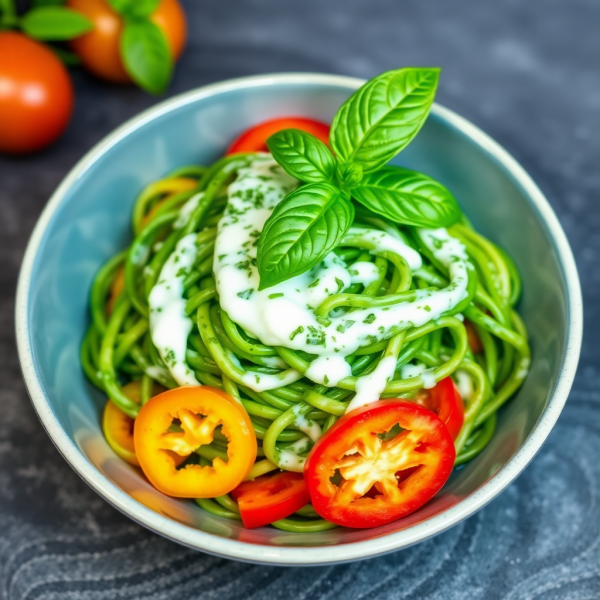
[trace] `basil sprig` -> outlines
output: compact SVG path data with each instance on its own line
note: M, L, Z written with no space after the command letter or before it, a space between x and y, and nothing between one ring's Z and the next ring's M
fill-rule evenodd
M267 144L276 161L291 175L306 184L286 196L268 219L259 240L257 251L257 263L260 276L260 289L264 289L307 271L316 265L343 239L354 219L353 199L371 211L399 224L429 228L446 227L460 219L461 211L450 191L438 182L421 173L386 164L414 138L426 120L435 96L440 70L436 68L405 68L384 73L362 85L341 107L334 118L330 134L330 143L335 156L325 144L306 132L290 129L278 132L268 139Z
M41 42L62 42L74 39L92 30L93 25L89 19L76 10L62 6L65 0L32 0L30 8L23 14L18 13L15 0L0 0L0 31L7 29L20 29L23 34L34 40ZM67 64L79 64L79 59L75 54L53 45L47 46L52 50Z

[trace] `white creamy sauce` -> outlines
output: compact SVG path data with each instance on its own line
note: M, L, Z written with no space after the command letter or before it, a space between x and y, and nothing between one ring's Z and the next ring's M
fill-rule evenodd
M344 358L362 346L369 345L409 327L419 327L452 309L467 296L467 257L464 245L443 229L419 231L422 240L438 261L448 268L451 282L448 287L439 291L417 290L415 300L383 308L332 311L327 320L317 318L315 310L325 299L346 289L353 283L367 285L379 276L374 264L362 261L349 266L334 253L329 254L320 264L303 274L259 292L259 277L256 265L256 246L264 224L275 207L297 184L268 154L256 158L247 168L240 169L237 179L229 186L227 207L219 225L215 246L214 271L221 306L233 321L264 344L300 350L316 356L305 375L313 381L332 387L351 374L351 368ZM420 254L401 239L379 230L352 227L348 235L360 237L371 245L373 255L389 250L403 257L411 269L417 269L423 264ZM357 396L349 406L362 405L378 399L395 369L394 358L384 359L374 372L357 380ZM243 383L256 391L268 390L298 379L302 375L289 369L283 381L275 376L252 372L246 373ZM433 376L426 371L421 374L426 386L436 384Z
M473 396L474 390L473 383L471 378L467 371L460 369L454 373L454 376L457 388L460 395L463 400L469 400Z
M422 266L422 259L419 253L408 245L403 240L383 231L375 229L366 229L355 227L351 227L347 235L360 235L361 239L374 245L377 252L389 251L403 257L411 269L417 269Z
M419 230L419 235L434 257L448 269L451 283L443 290L416 290L414 300L383 308L345 310L336 308L326 319L318 318L315 311L323 301L357 283L367 286L379 278L379 271L373 262L361 261L348 265L333 252L310 271L262 291L258 290L259 278L256 262L256 248L263 226L277 204L298 185L268 154L257 156L248 167L240 169L236 180L229 186L227 207L218 227L213 267L221 308L251 336L270 346L280 346L305 352L315 357L305 374L312 381L331 387L352 374L346 358L360 347L373 344L409 327L419 327L452 309L467 296L467 257L464 245L443 229ZM150 293L150 328L152 339L169 371L179 385L200 385L185 360L187 341L193 322L186 316L183 282L197 255L196 234L183 237L162 269L159 280ZM422 266L422 256L402 239L380 230L352 227L347 236L358 236L370 247L372 255L390 251L402 256L412 271ZM350 403L349 410L377 400L394 374L397 365L395 357L384 357L371 374L358 378L355 397ZM291 368L276 375L247 370L242 378L242 384L258 392L283 386L298 380L303 375ZM298 456L300 443L281 452L280 465L291 470L301 470L304 459ZM430 371L418 365L405 365L401 372L403 378L420 375L426 387L433 387L436 382ZM188 222L203 194L198 192L183 206L174 227L181 228ZM308 435L303 440L317 440L321 435L320 426L299 415L295 425ZM280 358L274 357L271 362L273 368L285 368Z
M322 433L321 428L319 424L309 419L303 415L299 414L300 405L295 405L292 410L296 416L294 424L298 429L304 433L314 442L321 438Z
M421 377L423 382L423 389L430 389L434 388L437 383L437 381L431 369L427 369L421 373Z
M379 271L376 265L371 262L361 261L357 261L347 270L351 276L352 284L361 284L366 286L378 279L379 275Z
M180 229L186 226L189 221L192 214L197 207L200 201L204 197L204 192L199 192L191 197L180 209L178 219L174 222L173 227L175 229Z
M186 362L187 339L194 323L185 313L186 300L183 296L183 282L194 262L197 255L196 234L191 234L182 238L178 243L174 251L165 263L156 284L152 289L149 296L150 320L150 329L152 340L169 371L177 383L181 386L189 385L196 386L200 384Z
M285 449L278 449L279 462L278 465L281 468L296 472L302 472L303 470L306 457L299 456L299 454L306 452L310 445L310 439L308 436L304 436Z
M346 410L350 411L379 400L381 395L384 390L386 385L393 375L396 367L396 358L392 356L385 356L378 364L372 373L358 378L356 384L356 395L349 404Z
M401 379L407 379L420 376L427 370L427 366L422 363L417 363L415 364L409 364L402 366L401 371Z
M277 376L256 371L249 370L242 376L242 384L256 392L266 391L288 385L302 378L302 374L299 372L289 368L285 373L284 377L277 377Z

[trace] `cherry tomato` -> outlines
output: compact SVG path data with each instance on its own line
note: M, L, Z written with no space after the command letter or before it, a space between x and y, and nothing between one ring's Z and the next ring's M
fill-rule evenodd
M311 134L326 144L329 144L329 134L330 126L315 120L298 117L290 117L288 118L279 118L263 122L247 130L234 141L229 148L226 153L227 154L246 152L268 152L268 148L266 142L269 137L279 131L286 129L299 129Z
M134 436L135 453L148 480L160 491L170 496L186 498L210 498L227 494L240 484L250 470L256 458L257 442L251 420L243 407L222 391L206 386L196 387L182 387L167 391L153 398L142 407L135 421ZM213 460L212 467L193 464L178 469L175 455L188 458L201 446L211 444L217 427L228 439L227 462L218 457ZM171 427L176 424L181 431L172 431Z
M18 33L5 31L0 33L0 151L14 153L23 153L36 151L50 144L64 131L71 117L73 106L73 87L67 71L53 52L41 44Z
M109 399L106 404L103 415L102 426L104 435L107 442L114 452L121 458L133 465L139 466L139 462L135 454L133 433L134 427L134 420L122 411ZM123 392L132 400L138 404L140 403L141 384L138 380L127 384L123 388ZM166 388L154 383L153 390L159 393Z
M437 383L435 387L429 390L422 390L418 392L415 399L417 403L435 413L446 426L453 439L457 438L464 422L464 405L461 397L454 383L450 377L446 377Z
M244 482L231 492L231 496L238 501L241 517L245 527L250 529L263 526L280 519L286 518L310 502L310 496L302 474L291 472L281 472L274 475L265 475L248 482Z
M67 6L78 11L91 20L94 25L94 29L88 33L70 42L71 47L80 57L86 69L103 79L117 83L131 83L131 78L124 68L120 53L120 39L123 26L122 16L113 11L107 0L68 0ZM178 0L161 0L155 12L149 18L161 29L167 40L174 60L177 60L182 53L186 38L186 21L185 14Z
M304 473L314 509L323 518L342 526L360 528L380 526L410 514L422 506L440 490L451 474L455 458L455 450L452 438L441 420L432 412L415 403L398 400L383 400L352 411L340 418L315 445L307 458Z
M475 326L472 322L465 320L464 324L466 331L469 345L473 354L477 354L483 352L483 346L480 339Z

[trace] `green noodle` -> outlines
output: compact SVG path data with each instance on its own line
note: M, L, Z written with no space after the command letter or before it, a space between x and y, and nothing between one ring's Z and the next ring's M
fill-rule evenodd
M316 384L304 377L297 382L259 393L246 387L242 380L246 367L282 378L287 368L305 373L311 358L300 351L266 346L240 329L219 306L212 266L217 225L225 207L228 186L239 168L248 163L249 155L232 155L209 167L185 166L149 186L140 194L133 211L133 240L130 247L111 258L99 271L91 289L90 306L92 319L81 348L81 364L91 383L104 391L121 410L134 419L140 407L123 392L122 386L132 380L141 380L141 403L149 401L153 380L170 389L177 386L152 342L148 322L148 295L178 241L187 234L197 233L198 257L183 286L187 313L196 323L189 340L186 361L200 383L220 388L239 400L251 417L259 444L258 456L250 478L278 469L280 452L303 437L295 421L302 414L326 431L344 413L355 390L357 377L371 373L383 357L392 355L398 363L394 379L387 384L383 396L410 398L424 385L420 376L402 379L399 370L413 359L425 363L437 381L462 369L472 381L474 393L466 400L464 425L456 441L456 466L473 459L489 442L495 430L497 410L516 392L526 375L530 354L525 327L514 310L521 292L521 282L515 265L506 252L476 232L465 219L448 230L464 244L475 268L468 285L468 297L448 315L359 349L347 358L353 373L331 388ZM402 257L389 251L375 257L368 252L373 248L358 235L348 236L336 251L345 262L373 261L378 270L377 280L366 286L357 285L325 300L316 313L325 319L333 308L367 308L388 306L412 298L417 289L446 287L448 280L444 268L420 246L425 263L413 273ZM277 528L296 532L321 531L334 526L318 517L309 504L292 517L272 524ZM355 221L402 237L416 247L408 227L402 228L360 207ZM199 506L217 516L240 519L235 501L228 497L196 500ZM203 465L218 456L226 456L226 438L216 436L212 445L197 450ZM484 350L475 357L469 348L464 323L456 315L463 313L475 326ZM184 227L174 228L181 206L199 191L205 192ZM107 307L113 282L122 267L125 274L125 291L116 301L109 317ZM168 194L170 180L183 177L198 181L193 190Z

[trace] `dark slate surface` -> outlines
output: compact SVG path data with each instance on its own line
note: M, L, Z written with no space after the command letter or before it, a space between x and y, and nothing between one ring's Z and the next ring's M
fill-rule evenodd
M441 65L444 69L438 100L478 124L508 149L536 179L554 207L573 246L583 282L586 307L586 334L578 377L565 410L543 450L516 483L480 513L446 533L410 549L360 564L302 570L252 566L209 557L183 548L147 532L118 513L82 483L54 449L33 412L20 377L13 332L13 301L18 269L29 233L51 192L84 151L125 120L156 101L136 89L111 87L75 72L78 104L68 134L50 150L27 160L0 158L0 525L0 596L6 600L151 598L156 599L360 599L595 599L600 597L600 403L597 336L599 332L597 305L600 288L600 210L597 203L600 186L600 3L596 0L307 0L297 2L277 0L186 1L192 38L169 93L230 77L272 71L321 71L369 77L385 69L414 64Z

